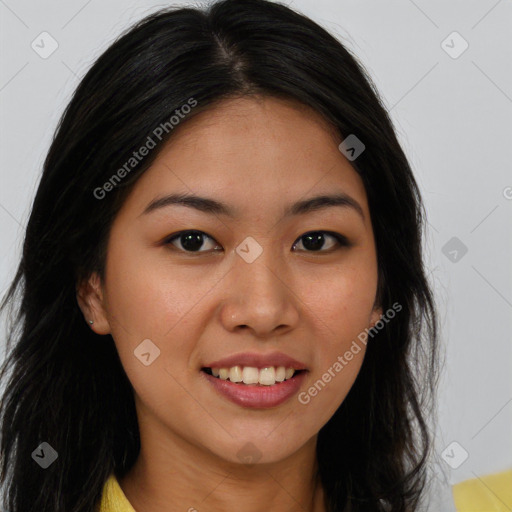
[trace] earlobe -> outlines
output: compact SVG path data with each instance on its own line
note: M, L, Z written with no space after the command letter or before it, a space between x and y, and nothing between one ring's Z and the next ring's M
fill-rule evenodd
M370 327L374 327L376 323L380 320L383 314L382 308L378 306L378 308L373 309L370 319Z
M99 334L108 334L111 332L105 309L104 296L100 277L95 271L88 279L77 285L76 292L77 301L87 323L93 331Z

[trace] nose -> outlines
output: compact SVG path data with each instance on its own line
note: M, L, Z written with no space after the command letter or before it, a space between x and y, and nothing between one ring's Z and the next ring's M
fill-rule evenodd
M276 264L276 258L267 250L263 250L262 254L252 263L248 263L235 254L234 258L233 267L226 278L224 285L226 291L220 312L221 322L228 331L233 332L245 329L251 331L254 336L260 338L266 338L282 334L296 327L299 319L299 301L289 277L290 273L285 271L284 263Z

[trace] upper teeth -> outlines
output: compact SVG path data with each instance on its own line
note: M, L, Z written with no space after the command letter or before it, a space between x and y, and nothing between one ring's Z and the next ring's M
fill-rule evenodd
M244 366L246 367L236 366L229 368L211 368L213 376L217 377L223 380L229 380L235 383L253 384L272 385L277 382L281 382L292 377L295 372L295 369L282 366L276 367L271 366L260 369L254 367Z

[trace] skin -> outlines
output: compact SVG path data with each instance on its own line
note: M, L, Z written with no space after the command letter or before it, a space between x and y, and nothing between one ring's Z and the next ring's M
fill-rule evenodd
M360 332L376 323L383 311L375 305L377 285L377 258L366 194L362 180L337 147L342 140L317 113L293 101L264 97L228 99L180 124L149 170L141 176L113 223L108 245L105 282L95 274L78 288L78 301L86 319L95 320L91 328L98 334L111 334L134 391L141 438L141 452L133 468L119 483L135 509L143 512L200 510L280 511L325 511L323 490L315 477L317 435L347 395L361 367L366 346L326 385L306 406L293 397L279 407L252 410L235 405L217 393L199 371L207 363L236 353L281 351L305 363L309 371L300 391L306 391L347 351ZM238 214L234 219L173 205L142 216L143 209L156 197L175 192L191 193L216 199L236 208ZM347 193L361 205L364 219L352 208L335 206L281 220L285 206L302 199L331 192ZM206 234L199 252L186 252L179 238L165 245L169 236L190 228ZM346 248L326 234L324 247L313 251L302 236L309 231L328 231L344 235L352 245ZM248 263L234 251L247 236L253 237L264 250L254 262ZM133 352L147 338L160 348L160 356L145 367ZM261 458L253 465L243 464L236 454L250 441Z

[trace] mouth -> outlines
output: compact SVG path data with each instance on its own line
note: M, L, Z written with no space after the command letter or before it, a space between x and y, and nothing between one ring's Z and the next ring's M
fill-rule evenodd
M200 372L207 384L216 392L218 396L238 406L248 409L268 409L277 407L290 400L292 396L296 395L303 385L308 370L281 366L276 367L270 366L265 366L261 368L237 365L232 367L203 367Z
M263 387L276 386L288 381L307 371L306 369L296 369L291 367L279 366L269 366L260 368L256 367L236 365L231 367L204 367L200 370L214 378L236 384L247 386L259 386Z
M305 364L282 352L275 351L266 353L250 352L239 353L214 361L210 361L201 367L200 374L204 377L205 383L213 388L217 395L241 407L262 409L276 407L289 400L302 386L309 370Z

